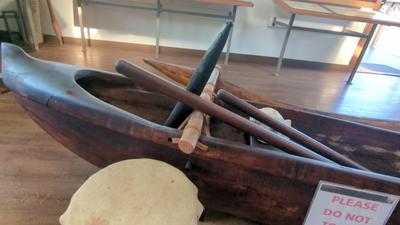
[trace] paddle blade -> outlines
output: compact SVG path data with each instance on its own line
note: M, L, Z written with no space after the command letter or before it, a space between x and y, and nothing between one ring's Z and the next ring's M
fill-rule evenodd
M202 91L213 71L221 54L229 36L232 26L232 22L227 22L224 28L210 47L205 54L196 69L192 76L192 78L187 86L187 90L197 95L200 95ZM173 127L177 128L185 119L185 118L189 116L193 109L178 101L168 118L165 124L166 126Z
M158 60L148 59L143 59L144 62L159 71L166 76L179 83L183 85L187 86L194 72L194 68L187 67Z

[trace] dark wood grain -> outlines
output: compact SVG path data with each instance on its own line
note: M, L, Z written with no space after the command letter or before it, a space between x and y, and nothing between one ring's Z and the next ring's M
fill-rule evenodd
M192 93L189 92L175 85L160 78L156 75L149 72L137 66L123 60L119 60L116 64L116 70L122 74L130 78L150 91L159 92L165 95L173 98L187 105L193 109L201 111L234 127L269 143L274 146L283 150L289 153L313 159L332 163L334 162L318 154L303 146L291 141L289 141L281 136L277 135L250 121L238 115L215 104L209 102Z
M21 225L51 225L58 224L58 217L65 210L71 195L96 168L66 149L51 138L30 119L26 115L16 103L12 95L8 93L0 96L0 157L3 161L0 172L0 224ZM314 109L347 114L362 117L381 119L384 126L399 127L396 122L399 118L398 78L363 74L357 77L357 82L348 88L343 89L347 74L343 71L319 70L296 68L284 68L282 77L273 77L274 65L234 61L230 66L224 68L224 77L235 84L252 90L266 97ZM356 129L350 124L335 120L317 119L311 114L298 114L281 108L277 108L285 117L292 118L294 126L320 141L333 147L349 157L358 159L373 170L381 169L381 173L392 174L393 168L382 168L381 165L390 165L396 162L399 143L395 135L379 130ZM279 175L266 178L253 174L248 180L259 180L266 192L276 193L266 201L256 200L258 207L275 207L265 213L273 217L288 215L296 218L285 224L299 224L306 209L296 207L308 201L315 188L315 184L310 184L308 177L319 172L305 166L298 174L294 169L298 163L286 168L282 166L283 161L271 153L268 163L257 164L251 169L264 168ZM51 43L41 46L41 50L33 54L41 58L112 71L116 58L124 57L143 65L141 61L143 57L150 57L154 54L152 47L96 42L97 46L88 50L87 55L81 53L80 46L68 43L62 47ZM190 51L170 50L162 54L165 60L194 67L201 56ZM226 202L228 206L238 203L248 205L242 198L247 194L255 196L254 188L237 186L236 190L237 202ZM359 187L365 187L353 176L347 177L347 173L339 173L330 180L345 182L353 178ZM230 194L221 186L213 200L222 205L225 197ZM137 101L144 98L132 95L127 89L126 94L117 96L113 88L111 96ZM216 168L217 172L209 181L202 183L202 187L206 187L211 181L221 179L219 171L222 167L217 167L203 172L207 173ZM368 188L384 191L388 190L386 183L381 187L379 181L373 180ZM383 143L389 149L388 143L396 143L392 150L372 147ZM234 183L237 175L230 172L225 176ZM399 224L399 208L394 213L395 221L390 224ZM287 199L288 193L297 193L296 198ZM323 169L324 177L330 177L329 169ZM217 162L218 153L209 155ZM334 129L330 129L332 123L341 125ZM228 147L224 147L223 155L230 151ZM280 199L285 199L286 205L279 203ZM363 147L356 143L369 142ZM324 130L326 134L321 134L316 128ZM348 133L353 135L336 135ZM278 221L272 224L283 224ZM164 100L158 99L159 104ZM278 185L268 186L272 183ZM278 176L285 173L284 177Z
M57 140L82 157L100 167L125 159L146 157L165 161L182 170L196 185L199 189L200 199L207 208L232 214L269 224L301 224L318 182L323 180L400 195L400 179L340 167L336 167L287 155L277 154L260 149L244 149L247 147L227 142L223 144L215 139L202 138L202 142L209 146L209 152L196 151L193 155L188 156L180 152L174 144L168 142L168 138L178 136L176 133L160 133L152 129L152 136L148 136L146 141L143 136L138 139L130 135L125 135L118 132L77 119L70 115L66 115L20 97L18 97L20 102L35 121ZM397 209L388 225L400 223ZM192 163L192 171L185 170L185 165L188 160ZM149 133L148 129L138 128L141 133ZM150 141L153 139L161 140L157 143Z
M356 162L338 153L334 150L306 135L300 131L279 121L271 116L259 110L258 108L228 92L226 90L220 89L217 94L218 98L224 102L234 107L250 116L255 119L294 140L303 145L307 147L311 150L336 162L340 164L359 169L369 171L368 169Z
M65 148L55 141L30 119L17 104L14 97L11 93L0 95L0 157L2 161L0 165L0 224L17 225L53 225L58 224L58 218L66 208L72 195L88 176L97 171L96 167L83 160Z
M170 140L181 136L181 131L160 125L106 103L92 95L83 83L95 80L102 81L105 87L130 88L137 88L137 84L133 84L131 80L120 75L37 60L28 57L20 50L11 46L2 46L5 84L15 93L19 102L30 116L37 123L55 139L82 158L99 167L104 167L112 163L126 159L139 158L149 158L164 161L182 170L195 184L199 189L199 198L206 207L212 210L220 211L267 224L301 224L318 183L322 180L399 195L400 178L353 169L278 152L271 151L220 138L202 136L200 141L209 147L209 152L197 151L190 155L183 154ZM363 164L378 166L377 170L387 174L398 173L397 162L393 165L386 159L397 160L397 150L400 140L399 133L392 132L308 113L301 113L291 110L282 110L283 114L289 118L297 118L306 123L297 126L312 126L302 130L310 136L315 135L326 138L339 148L348 153L350 158L360 156L358 160L364 160ZM397 209L388 224L392 225L400 223L399 209ZM371 157L371 151L377 153L387 163L380 163L377 158ZM186 167L188 160L191 164L190 170ZM362 142L357 137L365 138Z

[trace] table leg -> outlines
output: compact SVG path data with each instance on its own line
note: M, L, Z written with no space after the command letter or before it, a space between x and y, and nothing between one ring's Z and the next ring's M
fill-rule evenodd
M292 14L290 19L286 33L284 39L281 50L279 59L277 64L276 71L274 74L275 76L279 76L281 71L284 56L287 45L290 35L295 18L296 14Z
M86 52L87 49L86 44L84 28L83 23L83 5L81 1L78 1L77 10L79 23L81 36L81 41L82 51L85 52Z
M355 64L349 77L348 76L347 84L351 84L362 60L367 50L370 43L377 28L378 24L374 24L372 27L371 31L369 33L366 41L364 45L362 51L361 49L360 55L357 60Z
M28 23L31 36L35 51L38 51L39 49L39 44L37 39L35 27L33 22L33 18L31 9L31 5L30 1L26 1L25 5L25 9L27 14L27 21Z
M21 0L16 0L18 12L18 17L19 23L20 23L22 28L21 32L23 40L25 44L28 43L28 37L26 30L26 19L23 12L22 5L20 1Z
M155 58L159 59L158 58L160 57L160 25L161 7L161 1L159 0L157 0L157 10L156 27L156 47Z
M87 26L87 44L89 47L92 46L91 41L91 37L90 28L91 27Z
M7 13L3 12L2 11L2 15L6 29L7 33L9 37L9 41L12 42L13 42L12 39L12 33L8 22L8 18L6 17L8 17Z
M228 66L229 60L230 51L232 39L234 26L237 10L237 5L233 6L231 14L231 20L233 24L233 25L230 32L228 40L226 53L225 56L225 60L224 64Z

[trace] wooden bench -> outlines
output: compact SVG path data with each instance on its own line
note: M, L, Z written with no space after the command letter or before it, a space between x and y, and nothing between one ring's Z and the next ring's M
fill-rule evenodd
M357 49L350 63L352 70L346 83L351 84L354 77L376 29L378 25L400 26L400 21L378 11L381 6L382 0L317 0L313 1L281 0L276 0L277 4L281 6L287 13L291 14L290 20L288 24L284 24L278 21L276 24L286 26L287 28L276 70L275 75L279 75L281 71L284 55L290 34L292 30L298 30L318 32L349 36L357 37L361 38ZM342 31L334 31L311 28L294 26L294 22L296 15L311 16L350 21L363 22L367 24L363 33L346 30Z
M200 13L198 12L163 8L162 4L162 0L140 0L139 3L144 3L149 5L147 6L140 5L130 4L138 1L126 1L126 4L119 1L118 2L114 1L90 0L77 0L77 7L76 12L78 16L81 33L82 49L85 53L86 49L86 40L84 31L83 14L83 6L86 6L90 4L94 4L128 8L142 10L146 10L155 11L157 16L156 23L156 50L155 57L159 59L160 49L160 19L161 13L165 12L179 14L199 16L206 17L222 19L230 20L233 22L235 21L237 9L239 7L254 7L253 3L249 1L235 0L192 0L190 1L208 4L224 5L232 8L227 15L220 15L208 13ZM231 44L232 39L233 27L228 40L226 53L225 58L225 64L228 64ZM88 44L90 47L90 33L88 28Z

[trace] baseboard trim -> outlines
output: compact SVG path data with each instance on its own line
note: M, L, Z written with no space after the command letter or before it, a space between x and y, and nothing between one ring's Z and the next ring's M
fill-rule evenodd
M350 71L350 67L346 65L328 63L291 59L285 59L283 64L285 67L327 70ZM278 58L263 56L248 55L246 54L230 53L230 62L254 63L261 64L276 65ZM92 46L103 46L119 48L132 49L154 50L154 45L149 45L130 43L120 42L101 40L91 40ZM195 55L200 57L204 54L204 50L198 50L181 48L171 47L160 47L160 52L166 54L170 53L187 54ZM80 45L82 40L78 38L64 37L64 42L67 44L75 44ZM56 37L52 35L44 35L44 43L52 42L57 43Z

